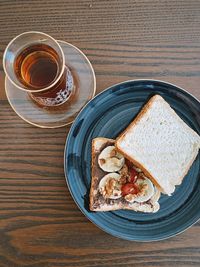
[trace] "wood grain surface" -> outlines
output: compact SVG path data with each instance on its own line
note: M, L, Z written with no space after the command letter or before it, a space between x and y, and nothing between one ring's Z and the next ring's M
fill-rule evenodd
M200 99L200 1L150 1L146 0L136 1L102 1L86 0L67 1L61 0L6 1L0 0L0 54L1 58L0 71L0 266L16 267L21 266L36 267L51 266L82 266L86 267L133 266L146 267L165 266L200 266L200 223L196 224L185 232L168 240L150 243L139 243L120 240L105 233L89 222L79 210L70 195L66 185L63 169L63 156L64 146L69 127L54 130L36 128L26 123L17 116L7 102L4 89L4 76L2 66L2 57L6 44L15 36L23 31L36 30L45 32L56 38L71 42L82 50L89 58L95 69L97 80L97 93L111 85L129 79L147 78L164 80L178 85L186 89Z

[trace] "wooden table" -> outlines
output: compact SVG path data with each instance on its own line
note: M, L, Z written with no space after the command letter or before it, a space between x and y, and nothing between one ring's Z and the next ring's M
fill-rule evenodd
M39 129L28 124L17 116L7 102L4 89L4 75L1 62L0 85L0 266L27 266L31 267L56 266L93 266L98 267L109 266L200 266L200 222L185 232L168 240L151 243L139 243L120 240L105 233L92 224L78 209L67 189L63 169L63 154L64 146L69 127L57 129ZM0 47L1 57L8 42L15 36L25 31L36 30L45 32L56 38L68 41L79 47L89 58L95 69L97 80L97 93L113 84L130 79L146 78L159 79L173 83L184 88L200 99L200 1L127 1L104 1L86 0L72 1L58 0L10 1L0 0Z

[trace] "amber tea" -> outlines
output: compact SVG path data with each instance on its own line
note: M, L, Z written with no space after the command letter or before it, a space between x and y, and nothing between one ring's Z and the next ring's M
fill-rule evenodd
M22 84L35 92L30 93L30 97L38 104L44 106L53 106L61 104L67 100L72 90L73 86L73 78L69 68L65 66L63 74L59 80L53 85L62 71L62 64L59 57L57 53L53 48L48 45L44 44L33 44L21 51L16 57L14 63L14 71L17 78ZM48 88L49 86L51 87L48 91L40 92L42 88Z
M50 85L54 81L55 81L60 71L59 67L60 63L59 61L59 57L56 51L51 47L45 44L35 44L26 48L19 53L15 60L14 65L14 69L17 77L24 85L29 87L29 88L37 90L38 89L44 88Z

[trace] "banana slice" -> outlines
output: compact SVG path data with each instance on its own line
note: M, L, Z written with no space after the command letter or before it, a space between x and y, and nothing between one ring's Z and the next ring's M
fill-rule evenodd
M151 198L154 194L155 193L153 184L152 183L149 179L145 177L145 179L137 179L136 184L140 187L138 188L143 188L146 190L143 190L143 194L140 195L135 197L134 201L139 202L145 202Z
M153 213L157 212L160 208L160 204L157 202L155 204L154 202L153 209Z
M117 199L121 197L121 185L119 181L121 177L119 174L115 173L110 173L106 175L100 180L99 186L99 190L104 197L107 198L113 199Z
M108 146L101 152L98 158L98 163L101 169L106 172L115 172L120 170L124 164L125 160L123 156L119 153L116 150L114 146Z
M159 190L158 190L156 186L154 188L154 194L151 198L151 201L152 203L156 203L160 197L160 193L161 194Z

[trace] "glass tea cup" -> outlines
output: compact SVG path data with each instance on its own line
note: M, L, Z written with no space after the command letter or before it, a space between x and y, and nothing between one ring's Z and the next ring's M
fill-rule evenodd
M47 34L39 32L25 32L14 38L8 45L4 53L3 61L3 65L6 75L12 84L18 89L26 91L32 99L38 104L42 106L56 106L61 105L68 100L73 89L73 77L69 69L65 64L65 57L62 48L56 40Z

